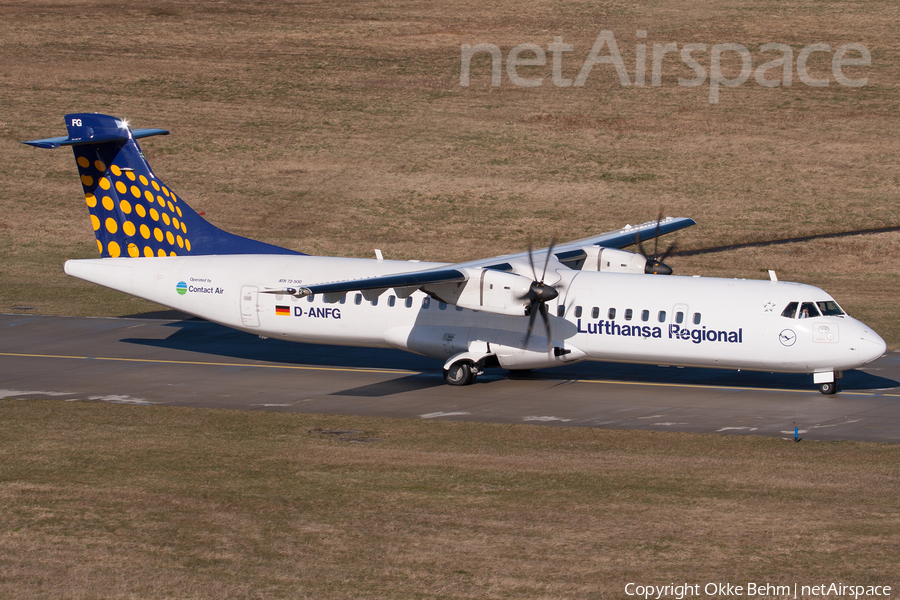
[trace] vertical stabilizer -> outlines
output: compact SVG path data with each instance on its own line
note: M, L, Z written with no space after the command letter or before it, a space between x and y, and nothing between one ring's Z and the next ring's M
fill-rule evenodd
M163 129L130 129L126 121L107 115L80 113L65 116L69 136L23 142L30 145L43 148L72 147L75 156L87 206L101 257L150 257L227 254L301 254L294 251L228 233L210 224L154 175L136 142L137 138L169 134Z

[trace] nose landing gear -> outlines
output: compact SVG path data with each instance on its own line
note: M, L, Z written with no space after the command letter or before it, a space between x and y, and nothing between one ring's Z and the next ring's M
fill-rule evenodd
M839 388L835 382L826 382L818 385L820 392L825 395L831 395L836 393Z
M843 378L843 372L839 371L827 371L825 372L821 372L813 373L814 382L818 387L821 394L828 395L835 394L839 389L837 381Z

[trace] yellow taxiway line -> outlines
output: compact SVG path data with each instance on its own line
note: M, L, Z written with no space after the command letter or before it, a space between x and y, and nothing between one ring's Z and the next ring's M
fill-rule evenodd
M418 374L421 372L398 369L376 369L345 367L334 367L295 365L281 365L200 361L130 358L120 357L109 357L89 356L12 353L0 352L0 356L83 360L111 361L141 363L214 366L259 368L268 369L283 369L369 373L396 374Z
M230 367L319 371L414 375L421 374L421 372L401 369L380 369L345 367L334 367L299 365L283 365L176 360L66 355L56 355L0 352L0 356L36 358L109 361L156 364L192 365ZM656 387L671 387L712 390L755 391L791 393L812 393L814 389L799 390L795 389L745 387L739 386L719 386L715 385L649 382L633 382L617 380L585 379L573 379L574 383ZM842 391L842 395L851 395L881 397L900 397L900 394L876 392Z
M809 393L814 392L819 393L814 389L802 389L762 388L739 386L723 386L703 384L664 383L644 382L632 382L616 380L597 380L581 379L573 381L580 383L607 384L619 385L642 386L671 387L704 389L715 390L748 391L782 392L789 393ZM900 397L900 394L873 392L847 391L843 391L839 392L844 395L874 396L881 397Z

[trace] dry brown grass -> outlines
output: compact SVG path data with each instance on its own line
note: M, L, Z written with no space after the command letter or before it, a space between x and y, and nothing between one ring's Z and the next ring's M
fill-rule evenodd
M897 224L900 56L896 36L900 11L894 3L658 2L643 5L545 2L437 3L101 2L74 0L67 2L2 2L0 88L3 189L0 193L0 306L30 305L45 313L127 315L151 306L65 278L59 267L65 258L93 256L94 247L69 151L43 152L15 144L20 140L62 134L61 114L90 109L130 117L136 126L167 127L176 135L142 143L155 171L216 224L236 232L315 254L369 256L379 246L387 257L455 261L523 249L528 239L574 238L653 218L662 204L669 214L696 216L700 226L679 235L684 248ZM633 65L636 29L648 30L647 43L741 43L755 52L763 42L785 42L797 50L810 43L864 43L872 52L872 66L850 74L870 77L866 88L806 87L764 88L754 84L723 90L719 105L708 104L708 88L678 88L675 79L692 75L675 57L665 63L663 87L620 87L609 66L597 66L584 88L557 88L549 82L549 68L525 67L520 74L547 78L538 88L491 87L486 57L475 61L470 88L459 86L460 44L494 42L505 52L519 42L546 44L557 34L576 47L565 59L563 76L574 77L600 29L614 30L626 65ZM868 315L894 348L900 348L896 321L900 268L895 260L860 261L879 247L897 247L898 233L835 243L826 257L799 249L790 264L791 278L821 284L853 313ZM781 248L721 257L722 270L707 259L674 262L676 267L706 274L758 273L779 260ZM814 54L810 69L817 78L828 72L825 55Z
M889 585L900 584L896 488L900 447L885 444L789 442L767 438L419 421L36 401L0 401L0 597L13 598L572 598L624 597L624 583L778 582L808 584L833 581ZM324 432L353 430L341 436Z

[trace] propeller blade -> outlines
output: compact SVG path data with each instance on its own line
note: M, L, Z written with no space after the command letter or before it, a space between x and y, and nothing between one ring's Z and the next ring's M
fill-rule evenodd
M661 206L658 216L656 224L655 236L654 241L654 259L658 260L658 243L660 232L660 228L661 222L664 216L664 210Z
M646 253L643 247L639 232L636 232L635 237L635 241L638 248L640 254L645 258L649 258Z
M526 348L532 334L533 328L534 323L537 316L537 311L533 310L533 304L532 306L532 310L530 310L528 328L527 326L526 335L523 344L522 348L525 349Z
M552 254L553 247L555 246L556 241L555 236L551 238L550 246L549 245L544 267L540 281L542 284L545 278L546 273L550 258Z
M531 241L529 241L528 246L528 255L529 261L533 275L533 280L537 281L536 275L536 271L535 266L533 260L533 246Z
M665 260L665 259L672 251L676 249L677 245L677 241L673 241L668 247L663 254L658 260L661 262Z
M553 341L551 327L549 317L549 312L547 308L546 303L541 303L539 306L540 313L543 318L545 324L547 336L548 343L547 348L549 352L552 348Z

